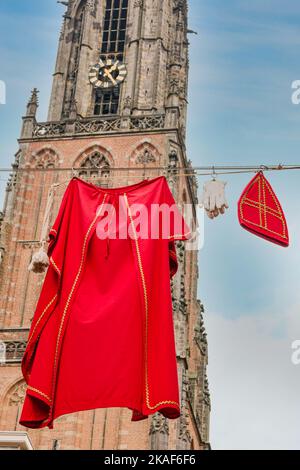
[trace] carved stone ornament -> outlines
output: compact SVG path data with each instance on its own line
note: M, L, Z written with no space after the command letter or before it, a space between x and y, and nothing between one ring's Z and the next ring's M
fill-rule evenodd
M157 413L153 416L152 420L149 433L152 434L158 433L169 434L169 426L168 421L161 413Z
M196 343L203 355L207 353L208 346L207 335L203 317L204 309L204 308L200 301L198 303L198 312L196 324L194 330L194 338Z
M95 7L95 0L87 0L87 1L86 5L88 10L93 11Z
M144 0L135 0L134 3L134 8L143 8L144 4Z
M156 161L155 156L147 149L145 149L143 153L138 156L136 160L136 164L140 164L145 165L153 163L157 162Z
M4 342L6 349L6 362L9 363L16 363L21 362L22 359L26 349L26 345L27 345L26 341L4 341Z
M34 168L39 168L43 169L50 168L55 168L58 164L58 157L54 150L50 149L44 149L37 153L32 155L30 162L30 166Z
M160 413L156 413L152 418L149 433L150 437L151 449L154 450L168 450L169 427L168 420Z
M132 98L129 96L127 96L124 100L124 109L131 109L132 105Z
M190 449L191 441L192 443L192 438L189 429L189 389L190 383L188 378L188 374L187 369L183 371L181 402L181 416L180 421L179 434L180 448L186 450Z
M101 153L97 151L96 151L86 158L82 164L81 163L80 168L99 169L109 169L109 163L106 157Z
M9 406L14 407L16 407L21 406L24 402L27 386L25 382L21 382L23 383L17 385L11 395L9 399Z
M4 258L4 248L2 247L0 247L0 266L2 265ZM1 225L0 227L0 237L1 235Z
M93 118L81 119L77 118L74 122L75 126L74 125L75 132L70 133L73 135L97 135L106 134L110 132L119 132L131 130L132 131L139 131L161 129L165 127L165 115L151 115L147 116L130 116L128 124L128 116L122 117ZM32 138L36 139L46 139L50 137L57 137L69 134L67 123L63 121L53 122L38 123L34 126Z

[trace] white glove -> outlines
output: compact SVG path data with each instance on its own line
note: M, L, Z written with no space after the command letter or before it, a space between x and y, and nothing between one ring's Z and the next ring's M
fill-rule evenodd
M204 184L204 190L202 198L202 203L206 211L209 218L213 219L221 214L223 215L229 207L226 198L225 192L226 182L216 180L212 180Z

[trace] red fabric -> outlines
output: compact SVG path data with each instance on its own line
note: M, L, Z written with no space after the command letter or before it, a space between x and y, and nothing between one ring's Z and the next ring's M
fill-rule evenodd
M253 178L244 191L238 203L238 211L239 221L243 228L269 241L285 247L289 246L289 234L285 216L279 201L270 184L261 171Z
M70 182L63 199L58 216L50 233L49 255L51 263L47 273L30 332L27 348L22 363L22 369L28 388L20 421L22 425L32 428L53 427L53 422L57 417L74 412L98 408L127 407L133 411L132 421L141 420L158 411L170 418L179 418L180 411L170 283L170 277L176 273L178 267L174 241L189 239L189 230L178 210L177 214L180 219L180 231L172 219L168 239L138 239L138 224L133 211L134 204L165 204L172 207L175 202L165 178L161 177L125 188L103 189L75 178ZM127 225L135 234L135 238L117 239L101 239L97 236L100 222L104 220L105 203L112 203L119 213L122 209L122 203L131 216ZM97 215L99 207L103 210Z

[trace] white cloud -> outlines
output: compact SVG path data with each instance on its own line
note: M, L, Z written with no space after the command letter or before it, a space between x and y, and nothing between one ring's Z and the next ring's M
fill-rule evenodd
M208 329L210 349L210 359L209 374L212 398L211 440L213 449L300 449L298 434L300 417L299 397L300 381L300 366L293 365L291 361L292 352L291 345L295 339L300 339L300 309L298 304L286 314L272 311L253 317L246 315L234 320L228 319L216 314L210 314L206 320Z

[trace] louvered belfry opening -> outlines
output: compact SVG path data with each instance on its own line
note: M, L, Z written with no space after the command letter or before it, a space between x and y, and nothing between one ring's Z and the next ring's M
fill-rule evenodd
M106 0L106 6L104 19L102 40L101 49L101 55L100 57L105 63L108 59L117 60L123 63L124 59L124 55L126 34L128 7L128 0ZM108 90L103 90L97 89L95 95L95 100L94 115L113 115L118 114L120 94L120 87L116 86Z

